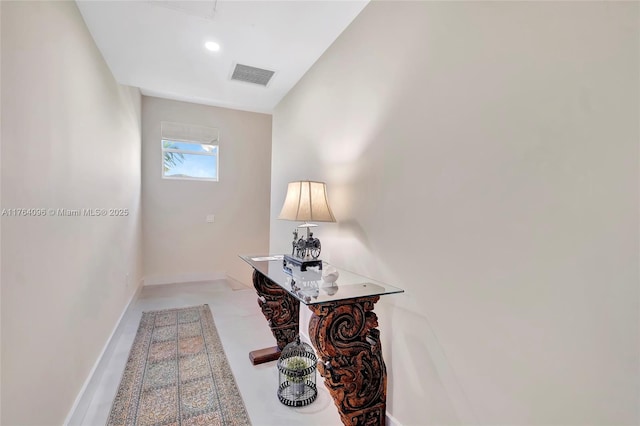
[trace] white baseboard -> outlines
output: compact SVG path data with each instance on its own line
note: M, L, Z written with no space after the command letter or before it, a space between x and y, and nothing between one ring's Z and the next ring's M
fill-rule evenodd
M388 412L386 412L386 426L402 426L402 424L394 417Z
M143 285L145 286L162 285L178 283L210 281L218 280L227 278L226 272L214 272L212 273L190 273L171 275L163 275L147 277L143 278Z
M115 349L115 345L111 344L117 340L116 338L121 332L120 326L125 315L134 301L138 298L143 286L139 285L137 289L131 297L121 314L111 334L108 339L76 398L63 424L65 426L69 426L80 425L88 408L99 381L100 377L96 373L101 365L102 361Z

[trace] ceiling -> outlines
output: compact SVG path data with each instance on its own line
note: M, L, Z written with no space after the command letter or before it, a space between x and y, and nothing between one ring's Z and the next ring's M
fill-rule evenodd
M235 0L175 1L148 0L136 1L102 1L78 0L77 4L94 39L116 79L122 84L138 87L147 95L244 110L269 113L367 4L368 0L344 1L242 1ZM230 79L235 63L272 70L276 72L266 87ZM203 45L208 41L216 41L221 47L218 52L208 51Z

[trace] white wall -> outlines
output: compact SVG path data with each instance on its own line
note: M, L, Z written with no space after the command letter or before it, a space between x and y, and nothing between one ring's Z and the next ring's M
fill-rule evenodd
M3 216L1 245L2 381L2 425L61 425L120 316L136 290L141 277L140 172L140 93L116 83L89 34L74 2L18 2L2 1L1 32L2 191L1 208L43 208L48 209L117 208L130 209L127 217L19 217Z
M2 352L0 349L0 422L2 418L2 385L1 387L2 379ZM2 319L2 305L1 301L2 289L2 285L1 262L0 263L0 340L1 342ZM2 103L0 100L0 165L1 165L2 139ZM2 25L2 7L0 3L0 51L1 53ZM0 99L1 99L2 86L1 81L2 57L0 53ZM2 199L2 174L0 171L0 203ZM2 235L2 222L0 219L0 241L1 243ZM0 243L0 260L2 257L2 244Z
M383 297L377 308L389 376L388 411L404 425L445 424L637 424L639 420L638 163L639 26L637 2L372 2L367 7L279 105L274 113L271 218L271 252L287 251L292 223L275 220L283 202L287 181L302 179L326 180L337 224L321 224L316 233L323 241L323 257L337 265L405 288L406 294Z
M145 284L206 280L227 275L249 286L251 268L238 258L238 254L263 253L268 250L271 152L271 115L253 113L144 96L142 104L143 124L143 219ZM162 179L161 121L177 122L215 127L220 131L219 153L219 182ZM208 214L214 214L215 223L206 223L205 219Z

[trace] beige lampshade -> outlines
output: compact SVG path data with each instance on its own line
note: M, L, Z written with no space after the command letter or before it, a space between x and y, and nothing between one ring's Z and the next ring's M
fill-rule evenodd
M328 202L326 188L326 184L322 182L306 181L289 182L287 193L284 204L278 218L287 220L298 221L332 222L336 221Z

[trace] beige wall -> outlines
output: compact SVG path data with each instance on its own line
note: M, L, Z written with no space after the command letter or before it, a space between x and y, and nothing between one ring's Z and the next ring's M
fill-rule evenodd
M306 178L326 181L337 224L321 224L316 233L323 241L323 257L336 264L405 288L406 294L383 297L377 308L389 376L388 410L402 424L637 424L639 420L638 238L639 42L638 3L512 2L372 2L277 107L274 113L271 218L271 252L288 251L292 223L275 220L283 201L287 181Z
M271 152L271 116L267 115L161 99L145 96L142 103L143 125L143 160L142 164L143 190L143 219L145 284L211 279L228 275L246 284L250 284L250 268L237 257L240 253L264 253L268 250ZM219 182L161 179L161 121L168 121L217 127L220 133L219 152ZM205 219L208 214L214 214L215 223L206 223Z
M117 84L95 45L74 2L2 2L1 34L2 67L1 72L2 149L1 154L2 208L43 208L48 209L121 208L130 210L127 217L6 217L2 217L1 263L2 361L2 425L58 425L62 424L124 309L136 290L141 277L140 172L140 95L138 91Z

